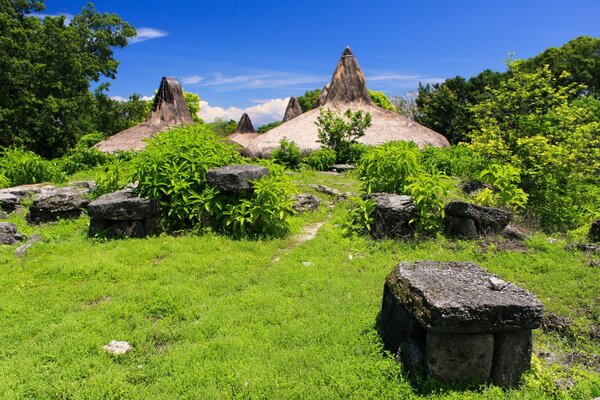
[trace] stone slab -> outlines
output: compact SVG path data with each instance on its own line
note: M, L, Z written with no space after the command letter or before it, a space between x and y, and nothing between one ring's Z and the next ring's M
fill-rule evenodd
M495 277L477 265L469 262L445 262L421 261L412 263L405 262L397 265L387 278L386 283L389 289L416 319L422 327L434 332L469 333L479 333L531 329L538 327L542 322L543 305L535 296L513 284L508 282L499 290L495 290L490 282L490 278Z
M268 175L269 171L266 167L248 164L242 164L238 165L230 165L222 167L210 169L207 173L207 183L211 186L223 192L232 192L247 191L252 189L252 182L257 180L264 176Z
M88 204L88 214L90 218L112 220L116 221L129 220L143 220L149 218L155 218L160 216L160 208L154 199L147 199L137 196L133 189L125 189L116 192L105 194Z
M529 369L531 365L532 341L532 334L531 330L519 330L521 331L503 332L498 332L494 334L494 357L491 374L491 378L493 383L499 386L503 386L514 387L518 385L522 373Z

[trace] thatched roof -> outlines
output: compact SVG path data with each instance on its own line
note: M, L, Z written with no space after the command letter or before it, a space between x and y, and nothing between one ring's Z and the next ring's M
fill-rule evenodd
M286 108L283 120L282 120L284 123L302 114L302 110L300 105L298 101L295 97L291 97L288 104L287 108Z
M240 145L245 148L256 138L261 135L257 134L253 127L251 120L245 112L241 117L235 132L227 137L228 139Z
M163 77L159 89L155 96L152 109L146 121L140 124L118 133L93 146L102 151L110 153L121 150L127 151L132 150L142 150L146 145L145 139L150 137L171 127L183 124L194 124L186 104L182 88L179 82L174 78Z
M256 133L253 127L253 125L250 118L247 113L243 113L241 117L237 127L234 133Z
M369 96L364 75L356 59L350 49L346 48L333 74L330 84L325 87L319 99L319 106L342 114L349 108L355 111L361 110L372 114L372 124L366 131L365 136L357 140L363 144L376 145L391 141L414 141L420 148L429 145L437 147L449 147L449 143L446 138L430 129L393 112L385 110L374 105ZM307 112L257 137L246 146L249 154L260 157L268 157L271 151L278 146L281 139L285 138L296 143L305 152L316 150L322 146L318 143L318 129L315 123L320 113L319 108Z

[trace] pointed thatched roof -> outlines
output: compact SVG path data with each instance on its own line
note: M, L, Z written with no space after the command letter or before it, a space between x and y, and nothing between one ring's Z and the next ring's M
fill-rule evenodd
M302 114L302 110L300 105L298 101L295 97L291 97L289 101L288 105L285 111L284 117L282 121L284 123Z
M182 88L179 82L174 78L163 77L160 84L158 91L155 96L152 109L146 121L140 124L118 133L95 145L96 148L104 152L110 153L121 150L127 151L132 150L142 150L146 145L145 139L150 137L171 127L183 124L194 124L186 104Z
M253 125L250 118L247 113L243 113L241 117L237 127L234 133L256 133L256 132L253 127Z
M376 145L391 141L414 141L420 148L429 145L437 147L449 147L449 143L446 138L430 129L393 112L385 110L374 105L369 96L364 75L355 57L350 49L346 47L333 74L330 84L325 87L319 98L319 106L342 114L349 108L354 111L361 110L372 114L372 125L367 129L364 137L360 138L359 142L370 145ZM307 112L257 137L246 146L247 153L257 157L268 157L271 151L279 146L280 139L285 138L294 142L305 152L313 151L321 147L318 141L318 130L315 123L320 113L319 108Z
M249 116L245 112L241 117L235 132L227 137L228 139L240 145L245 148L256 138L260 135L254 131L253 125Z

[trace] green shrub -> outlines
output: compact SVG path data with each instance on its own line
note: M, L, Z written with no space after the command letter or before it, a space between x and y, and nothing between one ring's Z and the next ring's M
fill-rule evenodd
M383 192L403 194L408 183L408 179L411 175L415 175L422 171L421 158L421 153L417 146L412 142L390 142L383 145L368 150L363 156L357 169L358 178L363 181L362 187L367 193L378 192Z
M334 150L328 149L320 149L310 153L306 159L307 164L313 169L319 171L323 171L330 170L336 161L336 154Z
M5 148L0 151L0 169L8 182L8 186L12 186L44 182L63 182L66 178L56 163L52 161L45 160L37 154L22 148Z
M350 145L342 149L341 154L339 158L346 161L343 162L355 165L359 164L360 160L364 154L368 151L370 147L366 145L359 143L351 143Z
M290 169L297 169L302 161L302 153L299 147L292 141L287 140L287 138L282 138L279 143L279 147L274 150L271 154L271 157L274 162L282 165Z
M0 172L0 189L5 188L10 186L10 182L2 172Z
M342 163L348 162L343 155L348 154L350 145L365 134L366 129L371 125L372 118L371 114L360 111L353 112L350 108L342 115L328 109L321 108L319 116L315 123L318 127L318 140L324 147L335 151L336 155L336 161Z
M487 162L484 158L474 152L471 148L464 144L460 144L447 148L441 148L429 146L422 150L423 157L422 161L426 169L431 172L438 171L450 176L454 176L462 178L466 180L474 180L478 179L482 171L486 168Z
M106 136L102 133L98 132L94 132L89 134L84 135L80 138L79 139L76 145L76 148L88 149L106 138Z
M441 229L444 216L445 216L445 202L452 184L449 177L441 173L436 171L432 172L422 172L408 178L409 183L406 187L406 192L412 196L416 211L417 217L415 220L417 231L426 234L433 234Z
M363 199L358 197L353 199L353 204L346 220L342 225L342 229L345 236L349 236L358 234L360 235L369 233L371 229L374 220L372 215L375 208L375 202L370 199Z
M123 188L133 180L134 170L132 163L127 160L125 160L118 158L114 158L103 166L101 170L96 176L96 181L97 187L93 194L93 197L97 197L103 194L113 192Z
M77 147L58 160L58 164L63 172L68 175L104 164L112 160L111 155L102 152L94 148L83 148Z
M209 169L230 164L241 163L243 160L230 144L214 135L206 125L183 127L164 132L149 142L145 150L132 160L134 171L133 179L139 182L138 191L143 196L156 199L160 205L163 212L163 218L168 228L174 229L189 228L206 219L212 210L209 204L217 192L206 185L206 174Z
M474 202L486 206L504 206L514 211L523 210L527 203L528 195L521 189L517 186L520 182L520 170L508 164L504 165L492 164L489 169L482 171L479 179L493 186L494 190L487 188L477 193L472 196Z

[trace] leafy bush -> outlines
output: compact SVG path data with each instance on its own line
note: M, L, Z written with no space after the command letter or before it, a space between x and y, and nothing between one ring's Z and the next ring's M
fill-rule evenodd
M373 103L377 106L386 110L393 111L395 111L395 108L392 102L383 92L370 90L368 92L371 99Z
M336 154L333 150L329 149L320 149L310 153L306 160L306 161L311 168L315 170L322 171L330 170L336 161Z
M112 159L111 155L102 152L94 148L79 148L77 147L65 156L59 159L58 163L63 172L68 175L107 163Z
M315 123L318 127L318 142L325 147L335 151L336 155L336 161L342 163L348 162L343 155L348 154L350 145L365 134L366 129L371 125L372 118L370 113L365 113L361 111L352 112L349 108L342 116L328 109L320 108L320 114Z
M288 230L287 218L294 214L293 201L291 196L292 186L290 178L286 176L283 170L271 169L270 174L254 182L252 194L246 198L241 198L224 205L222 214L223 222L218 224L235 238L250 237L280 236Z
M450 148L441 148L429 146L422 150L423 157L422 161L426 169L431 172L438 171L447 175L456 176L468 180L477 180L482 172L486 167L489 162L466 145L461 143Z
M351 143L348 147L344 148L340 156L340 159L345 160L344 162L354 165L359 164L360 160L364 154L368 151L370 147L366 145L359 143Z
M125 160L118 158L114 158L103 166L102 170L96 175L96 181L97 187L93 195L97 197L103 194L113 192L123 188L133 180L134 171L132 163L127 160Z
M260 134L265 133L274 128L279 126L284 122L280 121L275 121L258 127L257 132L258 133Z
M133 179L139 182L138 191L143 196L156 199L163 210L163 218L169 228L189 228L206 218L206 213L212 211L207 204L215 195L214 190L206 185L206 174L209 169L230 164L242 163L242 159L232 146L216 136L204 125L177 128L160 134L150 141L144 151L132 160L134 171Z
M494 164L488 169L483 171L480 176L481 180L493 186L495 190L491 190L487 188L473 195L473 200L477 203L486 206L505 206L515 211L525 209L528 196L523 190L518 187L520 180L520 173L519 169L507 164L503 165Z
M88 149L103 140L104 140L106 136L102 133L98 132L94 132L81 136L76 144L76 148Z
M10 182L2 172L0 172L0 189L5 188L10 186Z
M406 192L412 196L415 205L417 217L415 221L416 225L417 231L426 234L432 234L440 230L445 214L445 201L452 185L449 177L441 173L435 171L433 172L422 172L408 178L409 183L406 187Z
M368 193L375 192L404 193L409 177L417 174L422 170L421 159L421 153L417 146L412 142L390 142L383 145L375 147L367 151L362 158L360 164L357 169L358 178L363 181L362 189Z
M287 138L283 138L279 143L279 147L277 148L271 153L271 157L273 161L279 164L286 166L287 168L294 169L298 168L301 162L302 158L302 153L299 147L292 141L287 140Z
M342 225L344 235L347 236L358 234L365 234L371 231L371 228L374 221L372 215L375 208L375 202L370 199L363 199L359 197L353 199L353 204L346 220Z
M0 151L0 170L9 184L7 186L45 182L63 182L66 178L56 163L44 159L38 155L22 148L7 148Z
M538 216L544 227L552 229L565 229L581 223L586 217L586 209L598 202L598 198L587 197L594 188L600 184L598 173L600 166L600 123L593 114L593 107L588 107L585 103L569 101L580 93L581 87L576 85L559 86L547 66L530 72L522 67L522 61L509 62L509 77L496 88L491 90L487 98L471 108L475 128L471 134L473 150L495 164L509 164L521 169L521 181L518 186L529 195L528 208ZM560 78L567 78L568 73Z

